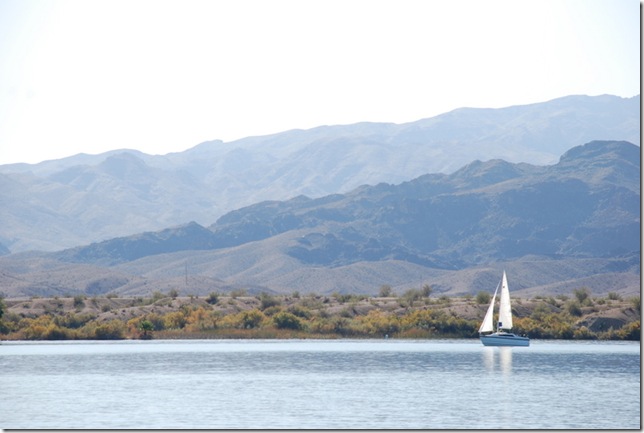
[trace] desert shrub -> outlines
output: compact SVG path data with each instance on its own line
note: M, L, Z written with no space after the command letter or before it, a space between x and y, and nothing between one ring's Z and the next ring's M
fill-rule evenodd
M581 327L574 330L573 337L575 339L585 340L589 340L596 339L597 338L595 334L586 327L585 326L581 326Z
M44 335L43 334L43 339L48 340L66 340L75 338L74 331L64 328L62 328L52 323L47 329Z
M42 337L46 331L47 327L52 323L52 316L47 314L34 318L24 318L19 321L18 327L21 331L21 338L28 340L37 340L42 339Z
M264 310L263 313L266 317L271 317L280 312L281 310L282 312L282 307L280 306L273 306Z
M579 301L572 301L567 304L566 309L569 314L573 316L580 316L582 315L582 311L581 306Z
M581 288L575 289L574 288L573 293L577 300L581 305L586 305L590 303L590 291L587 287L583 287Z
M424 284L421 290L422 296L425 297L429 297L433 291L433 288L428 284Z
M640 341L641 337L641 330L640 321L638 320L629 323L625 325L622 329L620 329L618 333L621 338L625 340Z
M212 311L207 310L202 307L193 310L188 314L187 319L187 323L185 327L190 332L212 329L217 328L217 322L219 318L218 314Z
M332 295L339 303L356 302L367 299L369 297L365 295L349 294L341 294L335 291Z
M639 311L641 310L641 297L639 296L637 296L630 299L630 302L635 309Z
M219 294L215 292L211 292L206 299L206 301L208 304L215 305L219 302Z
M551 309L547 305L545 302L540 302L533 310L530 316L533 319L538 321L543 319L543 317L551 313Z
M21 330L21 338L28 340L61 340L73 338L73 334L72 331L63 329L55 323L52 316L48 315L44 315L33 319L24 319L20 321L19 327Z
M446 295L443 295L439 297L439 301L441 304L450 305L451 303L451 299L450 297Z
M572 339L574 335L574 330L571 324L565 323L557 323L553 330L554 337L560 339Z
M1 320L0 318L0 334L7 334L15 330L15 327L12 326L15 322L7 320Z
M400 321L403 329L409 329L414 328L426 330L435 330L437 322L442 318L442 313L431 310L416 310L402 316Z
M400 322L397 316L375 309L368 312L365 316L361 316L359 320L362 325L362 328L365 333L369 335L390 335L400 331Z
M545 302L556 307L559 305L557 301L554 297L550 296L546 298L545 297Z
M152 302L155 302L160 300L164 298L165 296L161 292L157 290L152 293L152 299L151 297Z
M273 316L273 321L275 325L278 329L286 329L299 330L303 328L302 322L298 317L293 314L286 311L283 311Z
M80 308L84 307L85 304L84 299L85 301L85 296L81 295L77 295L73 297L73 306L76 308Z
M489 293L484 291L479 291L476 296L476 303L479 304L489 304L491 297Z
M405 303L411 307L414 303L415 301L420 299L423 295L422 292L416 289L407 289L402 296L402 298L405 302Z
M347 318L341 317L334 317L330 319L330 323L332 332L344 336L349 336L355 333L351 326L351 322Z
M263 292L259 295L260 304L260 308L261 310L265 310L268 308L280 305L280 301L276 298Z
M186 316L183 311L174 311L176 312L171 312L164 315L163 318L164 329L180 329L185 326L187 321Z
M78 314L68 313L62 316L55 316L54 321L58 326L66 328L75 329L81 328L83 326L96 318L95 314L86 313L88 314Z
M382 285L379 290L379 297L391 297L393 294L392 286L384 284L386 285Z
M230 292L230 296L234 299L235 299L238 297L246 296L247 292L247 290L245 289L236 289Z
M614 292L609 292L607 296L607 299L611 300L615 300L620 301L622 300L622 298L618 293Z
M94 332L93 338L99 340L106 340L123 339L125 334L126 326L122 321L115 319L108 322L100 324L95 327Z
M354 311L355 311L353 307L345 307L347 308L343 308L339 313L340 317L346 318L350 319L350 318L354 317L355 313Z
M311 316L311 312L306 308L298 305L294 305L290 307L289 307L287 311L293 314L298 317L305 319L309 319Z
M262 322L265 318L265 316L260 310L256 309L244 311L238 313L230 318L229 322L232 326L243 329L252 329L259 328Z
M302 299L300 303L303 307L311 309L318 309L322 307L323 306L323 302L319 299L318 299L314 296L309 295Z

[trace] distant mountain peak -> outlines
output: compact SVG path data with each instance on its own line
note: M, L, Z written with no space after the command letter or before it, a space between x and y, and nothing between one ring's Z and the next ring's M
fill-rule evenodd
M567 163L574 160L581 160L596 159L599 157L607 157L611 158L618 157L623 158L629 161L639 162L641 149L634 144L626 141L595 140L580 146L572 148L563 154L560 159L560 163Z
M470 186L481 187L494 184L519 177L525 174L525 168L527 164L522 165L510 163L500 159L485 161L476 160L453 173L450 177L454 179L460 179L465 182Z

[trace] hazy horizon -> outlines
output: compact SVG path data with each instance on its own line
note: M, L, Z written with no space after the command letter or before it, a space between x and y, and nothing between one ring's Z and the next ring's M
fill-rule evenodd
M79 153L95 154L126 147L150 154L178 152L210 140L230 141L295 129L369 122L408 123L463 107L496 108L542 102L570 95L613 95L629 98L640 93L640 4L634 0L545 0L537 3L505 0L415 1L321 1L301 2L289 0L183 1L168 0L156 1L1 0L0 9L0 117L0 164L57 159Z

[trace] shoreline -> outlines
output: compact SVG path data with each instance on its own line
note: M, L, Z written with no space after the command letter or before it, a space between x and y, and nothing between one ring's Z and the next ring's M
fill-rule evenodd
M413 292L410 296L371 297L362 295L260 295L256 296L212 294L208 297L182 297L157 294L151 298L86 297L82 296L4 300L4 314L0 319L0 341L35 340L86 340L164 339L380 339L388 337L395 339L435 339L456 338L477 339L479 326L487 308L488 299L470 297L456 298L423 296ZM513 298L514 332L534 339L579 340L640 340L640 319L639 298L621 299L615 296L593 298L585 293L582 301L575 296Z

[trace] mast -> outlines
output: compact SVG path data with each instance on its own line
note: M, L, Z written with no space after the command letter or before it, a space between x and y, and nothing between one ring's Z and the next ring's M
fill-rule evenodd
M507 279L505 271L503 271L503 275L502 279L500 305L497 332L503 329L509 330L513 327L509 289Z

